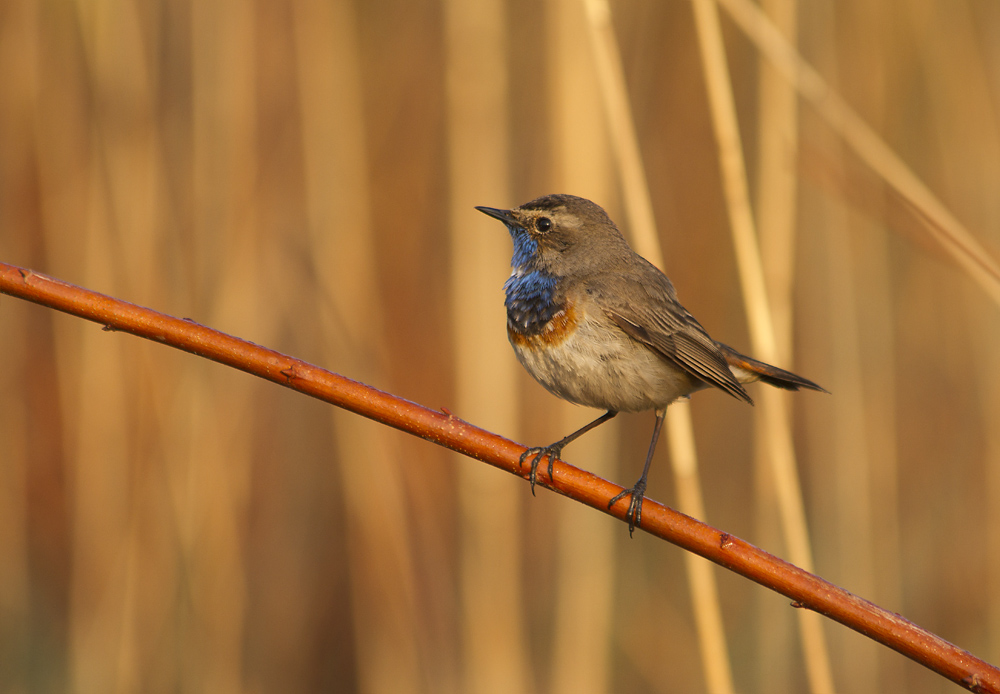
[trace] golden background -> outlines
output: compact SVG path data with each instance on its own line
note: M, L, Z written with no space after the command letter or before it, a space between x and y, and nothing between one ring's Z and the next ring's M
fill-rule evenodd
M621 125L612 118L593 26L600 2L342 0L126 2L16 0L0 7L0 259L263 344L530 444L550 443L598 414L556 401L520 369L506 341L501 287L509 271L510 242L504 229L472 206L510 207L552 191L584 195L604 205L628 236L633 184L621 172ZM222 366L4 296L0 301L0 692L701 692L710 686L695 626L683 552L599 514L471 460ZM722 25L768 286L774 290L780 363L830 389L788 398L816 572L992 662L1000 661L1000 317L995 299L933 239L924 215L890 189L811 103L797 99L725 10ZM802 54L994 257L1000 252L1000 6L991 0L772 0L769 5ZM665 261L682 301L715 338L752 353L692 4L684 0L616 1L609 8L627 100ZM755 410L715 390L691 400L707 522L785 557L771 474L755 438ZM732 681L739 692L809 691L790 601L714 568ZM954 684L838 625L823 624L833 684L843 692L954 692ZM638 476L654 418L647 414L621 417L566 449L566 459L629 487ZM674 504L667 443L660 442L648 496Z

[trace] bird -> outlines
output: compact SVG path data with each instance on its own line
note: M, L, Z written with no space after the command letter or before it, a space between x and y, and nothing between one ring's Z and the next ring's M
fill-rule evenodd
M540 461L548 456L548 474L551 481L554 463L566 445L622 412L655 411L654 429L642 473L637 483L609 500L608 509L627 496L631 498L625 516L631 533L641 525L642 507L651 462L668 405L699 390L715 387L744 402L754 404L743 384L760 381L775 387L794 391L803 388L827 393L822 387L803 377L752 358L710 337L700 323L679 303L673 284L663 272L633 250L603 207L583 197L552 193L508 210L478 205L475 209L505 224L513 241L512 272L504 284L507 335L518 360L535 380L557 397L579 405L606 410L600 417L548 446L528 448L520 457L519 468L532 456L529 479L533 495Z

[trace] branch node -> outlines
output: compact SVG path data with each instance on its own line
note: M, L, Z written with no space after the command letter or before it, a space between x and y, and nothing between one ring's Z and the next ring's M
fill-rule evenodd
M962 679L961 682L962 686L973 692L980 693L985 691L979 678L976 674L970 674Z

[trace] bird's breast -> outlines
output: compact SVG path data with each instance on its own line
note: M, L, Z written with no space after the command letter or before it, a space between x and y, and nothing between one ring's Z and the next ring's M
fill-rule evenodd
M684 371L625 334L596 307L585 301L577 303L568 298L559 310L535 330L528 332L508 320L508 337L520 362L535 379L552 393L571 402L592 407L620 411L639 411L661 407L705 385Z

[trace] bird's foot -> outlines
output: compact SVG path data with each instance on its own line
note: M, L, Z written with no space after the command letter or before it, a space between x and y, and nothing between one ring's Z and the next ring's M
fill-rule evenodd
M548 456L548 474L550 482L552 481L553 469L554 461L561 456L562 445L554 444L544 447L533 447L526 450L519 458L519 469L521 468L528 457L532 456L529 479L532 495L535 495L535 487L537 476L537 471L541 461L544 457Z
M627 495L631 497L628 509L625 515L629 528L630 538L635 528L640 526L643 499L646 488L646 479L640 479L633 488L625 490L613 497L608 504L609 510L616 503Z

